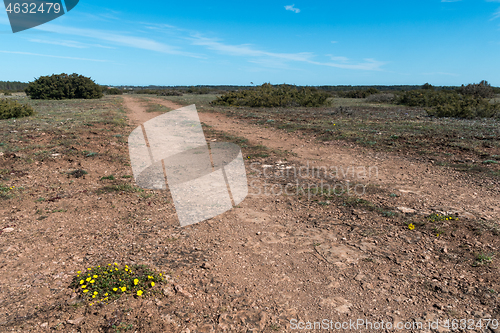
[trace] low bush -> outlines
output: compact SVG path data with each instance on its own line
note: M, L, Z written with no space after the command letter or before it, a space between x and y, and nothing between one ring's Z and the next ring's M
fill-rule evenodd
M337 92L337 96L345 98L366 98L371 95L380 93L377 89L373 88L369 88L364 90L359 90L341 91Z
M49 76L42 76L32 82L30 82L25 90L26 94L33 99L53 99L57 100L66 99L94 99L101 98L103 95L101 87L89 78L75 73L70 75L62 73L64 74L56 74Z
M392 93L378 93L380 94L375 94L368 96L365 100L365 102L372 103L392 103L395 99L395 95Z
M123 90L116 88L109 88L104 91L105 94L112 95L121 95L123 94Z
M500 103L492 104L487 99L481 98L476 98L465 95L467 96L462 96L450 102L442 104L426 110L429 115L433 116L442 117L473 118L483 118L500 117Z
M425 90L415 90L403 92L399 94L395 100L396 104L411 106L429 107L433 107L450 103L459 98L459 94L455 91L435 91L431 89L427 89Z
M183 96L183 93L179 91L175 90L170 90L170 89L168 90L163 90L158 92L158 96Z
M429 89L424 90L417 90L400 93L396 99L396 103L409 106L425 107L428 115L440 117L473 118L483 118L500 117L500 104L496 104L490 103L489 99L481 97L482 92L477 94L471 93L463 94L459 93L460 89L454 90L446 90L436 91Z
M298 89L294 86L285 84L274 86L268 83L255 88L247 90L230 92L218 97L215 101L211 102L212 105L239 106L262 107L288 107L292 106L317 107L323 105L329 96L329 94L312 87L305 87Z
M20 104L20 103L14 100L0 99L0 119L20 118L30 116L34 114L34 111L31 106L27 105Z
M457 92L463 95L474 96L472 97L481 98L493 98L495 94L494 90L491 86L487 81L483 80L478 84L469 84L466 86L462 85L461 87L457 89Z

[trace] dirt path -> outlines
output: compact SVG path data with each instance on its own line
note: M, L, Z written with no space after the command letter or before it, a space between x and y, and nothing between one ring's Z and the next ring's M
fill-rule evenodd
M130 112L128 113L131 123L137 126L153 118L162 114L161 112L145 112L145 103L132 96L128 95L123 95L124 104ZM157 99L161 104L172 109L177 109L182 107L182 106L170 101Z
M412 209L426 212L433 208L450 211L460 211L463 215L472 218L471 213L476 218L500 220L500 184L491 182L476 183L463 173L414 160L402 156L380 153L374 153L365 149L350 146L339 141L332 145L326 145L318 143L308 138L298 138L295 134L269 128L265 128L219 114L205 112L200 114L200 120L217 130L244 137L248 139L250 143L263 145L273 149L287 150L296 154L291 160L318 167L337 168L345 179L378 185L408 198L408 203L413 205ZM137 105L131 97L127 96L126 102L128 107L135 111L131 113L132 119L150 119L157 115L138 112ZM173 108L175 104L161 99L151 99L158 103Z
M446 319L481 318L500 318L498 264L473 268L474 253L487 253L499 250L498 239L471 234L469 227L474 228L476 217L498 217L498 192L480 186L460 175L438 167L387 154L373 154L366 150L338 145L324 145L277 130L259 127L215 113L200 113L201 121L219 131L247 138L252 144L262 144L270 148L292 151L298 155L284 164L349 167L378 166L378 177L365 177L362 181L383 187L400 195L396 199L374 193L365 195L368 200L380 203L389 202L423 212L438 207L458 210L462 217L455 225L443 224L452 229L445 237L436 237L436 232L413 230L373 211L336 205L323 205L294 196L250 195L237 207L215 218L183 228L171 236L177 242L170 251L202 256L204 264L189 263L173 273L176 282L184 286L190 294L187 305L176 317L189 316L185 313L198 313L181 322L182 332L210 332L214 331L241 332L289 332L325 319L332 324L358 320L398 323L426 323L438 321L443 325ZM142 114L144 107L137 104L132 97L125 97L125 105L134 121L151 119L155 114ZM260 184L268 180L252 172L256 166L249 166L246 176ZM276 156L268 158L256 167L265 168L264 164L280 164ZM431 332L424 327L420 330L405 331ZM362 326L359 331L373 331ZM357 182L356 177L345 176ZM447 332L441 325L439 331Z

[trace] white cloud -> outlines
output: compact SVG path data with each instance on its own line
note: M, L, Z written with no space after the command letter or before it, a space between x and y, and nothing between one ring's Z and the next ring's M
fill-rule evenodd
M296 5L292 4L294 5L289 5L285 6L285 9L289 11L294 11L292 12L299 13L300 11L300 9L293 7Z
M158 42L154 40L146 38L138 37L117 33L91 29L85 29L68 27L51 24L46 24L34 28L40 30L57 33L73 35L85 37L94 38L124 46L163 53L167 54L180 55L198 58L201 57L191 53L185 52L181 50L177 47Z
M317 65L347 69L370 70L381 70L380 67L387 63L371 59L364 59L364 62L360 63L350 63L348 58L344 57L334 57L330 58L335 62L319 62L313 60L314 54L309 52L293 53L279 53L271 52L255 49L250 44L234 45L225 44L215 39L203 37L199 35L196 35L191 38L193 45L204 46L209 49L226 55L237 56L245 56L259 59L252 59L251 62L264 64L265 63L272 63L277 60L284 61L291 61L302 62Z
M30 42L40 43L47 44L64 46L69 47L82 49L92 47L104 48L109 49L116 49L113 47L105 46L98 44L87 44L75 41L66 40L56 41L49 40L35 39L29 39Z
M493 15L493 17L489 20L494 20L500 17L500 7Z
M345 63L349 61L350 60L346 57L340 56L331 56L331 60L336 61L344 62Z
M42 57L58 58L62 59L81 60L85 61L102 62L107 62L107 60L92 59L86 58L72 57L64 56L50 55L33 53L29 52L11 51L6 51L0 50L0 53L15 54L26 55Z

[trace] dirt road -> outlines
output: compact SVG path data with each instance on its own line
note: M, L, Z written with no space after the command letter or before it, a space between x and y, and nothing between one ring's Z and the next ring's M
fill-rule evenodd
M285 163L272 156L251 169L291 165L340 167L343 179L372 185L394 195L390 197L376 192L366 194L364 198L373 202L400 207L409 219L420 214L427 215L435 211L459 215L459 221L445 221L443 227L449 230L428 232L411 229L388 217L366 209L329 205L288 196L252 194L238 207L214 219L183 229L190 236L182 242L205 249L206 261L201 271L194 267L181 277L194 294L199 286L205 290L204 298L195 297L194 308L204 307L203 302L218 304L222 298L231 298L230 305L220 308L217 321L208 324L209 330L226 331L289 331L325 319L331 324L358 320L395 323L420 322L425 326L410 331L427 332L426 323L439 320L441 331L447 331L446 319L471 319L500 318L498 291L500 287L497 262L487 266L474 265L474 254L498 251L498 237L488 231L473 234L479 219L494 220L500 216L498 184L481 182L450 170L402 156L375 153L340 143L325 145L315 142L313 138L301 137L278 130L253 125L221 114L200 112L201 121L216 130L247 138L250 144L261 144L273 149L287 150L297 155L288 157ZM144 116L144 110L130 97L125 97L125 105L130 111L130 118L136 121L154 117L153 113ZM251 173L247 168L249 178L263 184L262 172ZM186 325L191 331L199 331L199 322ZM360 174L363 169L372 171L372 176ZM165 104L161 99L154 99L156 103Z

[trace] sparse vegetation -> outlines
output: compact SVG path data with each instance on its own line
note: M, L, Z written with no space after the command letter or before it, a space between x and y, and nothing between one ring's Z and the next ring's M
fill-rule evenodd
M17 100L0 99L0 119L19 118L31 116L34 114L34 110L30 105L22 104L16 101Z
M78 271L71 284L70 287L88 301L90 306L100 303L106 303L120 297L125 294L132 294L138 297L144 297L154 292L155 286L159 286L164 280L163 274L149 268L145 265L134 265L130 267L126 265L122 267L115 263L102 266L90 267L82 271Z
M297 87L285 84L276 86L267 83L253 89L227 93L219 97L210 104L214 105L237 106L264 107L291 107L295 106L316 107L323 105L330 95L313 87L305 87L298 89Z

